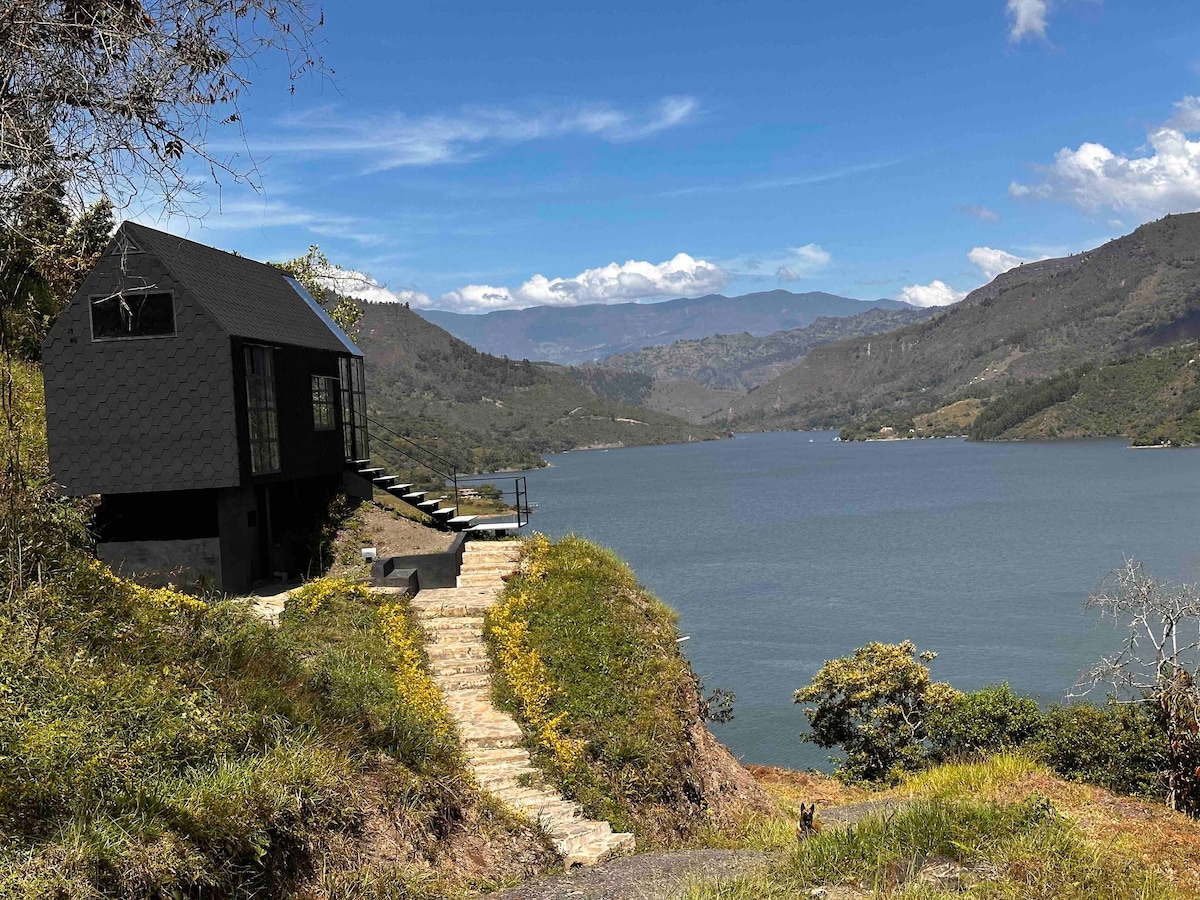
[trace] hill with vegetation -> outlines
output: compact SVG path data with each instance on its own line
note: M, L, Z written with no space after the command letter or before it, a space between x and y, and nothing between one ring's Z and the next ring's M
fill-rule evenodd
M628 373L580 375L568 369L503 358L480 352L398 303L363 304L357 341L365 356L370 415L392 430L439 454L465 472L540 466L540 453L596 446L630 446L717 438L717 429L689 424L674 417L629 404L649 390L649 379ZM377 428L375 438L386 443L390 436ZM408 447L401 441L392 441L397 449Z
M840 339L870 335L891 330L926 319L935 313L934 309L896 309L874 308L854 315L836 317L822 316L808 326L758 337L746 332L735 334L718 334L702 339L681 341L608 357L602 362L603 367L640 373L661 381L691 380L712 389L745 392L782 374L814 348Z
M933 412L909 418L879 415L849 424L841 430L842 440L867 440L894 437L938 437L962 434L973 440L1007 440L1097 437L1127 437L1136 446L1194 446L1200 443L1200 384L1198 378L1200 346L1190 342L1097 366L1088 363L1045 378L1013 381L996 390L976 389L977 396L950 403Z
M1067 258L1030 263L1006 273L926 321L883 334L840 341L814 349L794 369L755 389L733 406L732 424L741 430L825 427L872 419L905 419L934 411L952 401L1000 389L1011 382L1045 378L1087 363L1103 364L1196 339L1200 327L1200 213L1166 217L1096 249Z
M422 310L420 315L480 350L497 355L568 364L602 360L612 355L685 339L698 339L721 333L747 332L757 335L805 327L821 316L851 316L870 308L901 309L909 306L894 300L861 301L819 292L796 294L782 289L733 297L713 295L651 303L594 304L571 307L534 307L518 310L500 310L476 316L437 310Z

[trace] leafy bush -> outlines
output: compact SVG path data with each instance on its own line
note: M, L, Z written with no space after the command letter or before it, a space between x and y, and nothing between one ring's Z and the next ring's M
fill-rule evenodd
M937 656L929 651L918 655L914 643L907 641L894 645L873 642L855 650L851 656L825 662L809 685L794 692L794 702L814 705L804 711L812 730L801 738L824 748L840 747L846 754L836 773L847 781L896 781L904 772L915 771L925 764L927 755L927 728L930 718L952 707L960 695L948 683L933 682L926 664Z
M1021 747L1038 736L1043 728L1043 713L1035 700L1013 694L1008 682L961 695L947 708L935 711L930 720L928 730L933 756L939 759L972 756L984 756Z
M1030 752L1064 778L1097 785L1116 792L1160 798L1163 790L1163 773L1167 765L1167 750L1165 737L1149 710L1142 704L1120 704L1111 702L1103 707L1083 703L1053 707L1045 715L1045 725L1039 738L1030 745Z

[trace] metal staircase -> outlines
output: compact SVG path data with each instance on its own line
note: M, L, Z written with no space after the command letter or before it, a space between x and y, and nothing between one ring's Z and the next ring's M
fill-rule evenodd
M435 526L441 530L464 532L514 533L528 524L529 504L526 478L522 475L511 476L514 488L510 491L501 490L501 497L512 503L515 513L499 517L484 517L460 513L460 492L466 484L507 482L510 477L498 478L493 475L460 476L453 462L368 417L376 438L374 445L377 450L380 445L379 432L387 435L387 455L393 456L393 466L398 469L423 469L431 472L453 496L430 496L440 491L419 489L415 483L406 482L399 476L388 474L385 467L374 463L371 458L347 460L347 469L371 484L430 516Z

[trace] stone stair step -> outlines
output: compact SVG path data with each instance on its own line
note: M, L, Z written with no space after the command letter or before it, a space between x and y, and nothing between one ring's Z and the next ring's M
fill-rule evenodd
M431 662L437 660L487 659L487 645L482 641L466 643L431 643L426 645L426 653Z
M432 634L438 635L444 631L456 631L462 629L473 629L480 632L484 629L484 616L428 616L421 618L421 627Z
M534 802L551 799L554 795L550 794L545 788L523 786L515 782L491 792L503 802L512 805L519 805L529 802Z
M494 586L498 590L504 587L504 582L501 580L499 575L462 575L458 576L458 587L465 588L484 586L490 587Z
M480 642L484 640L481 627L468 627L453 628L447 627L429 630L429 636L434 642L443 644Z
M521 748L516 750L479 750L468 754L468 759L472 766L481 765L488 766L511 762L528 764L529 760L527 752Z
M482 672L474 673L456 673L434 678L444 696L467 690L477 690L482 691L484 695L490 697L492 686L491 668Z
M435 678L440 677L458 676L485 673L490 673L491 669L490 659L477 659L456 660L448 661L431 661L430 670Z
M463 734L462 743L469 749L474 748L484 750L507 750L521 745L521 738L520 733L515 737L510 734L494 733L482 733L476 734Z

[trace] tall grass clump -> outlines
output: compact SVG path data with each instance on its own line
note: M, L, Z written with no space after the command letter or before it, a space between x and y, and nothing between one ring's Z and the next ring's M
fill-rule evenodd
M693 884L685 895L690 900L742 900L823 895L813 891L843 888L885 896L931 898L961 897L963 890L975 898L1037 900L1139 900L1181 897L1167 882L1135 860L1087 843L1045 797L1033 795L1019 803L1005 804L957 799L922 799L892 813L874 815L847 829L823 832L795 844L786 857L763 872L723 882Z
M526 543L519 571L486 617L485 628L496 669L498 701L522 722L536 763L566 795L580 802L589 815L611 821L616 829L637 831L644 838L680 840L701 825L703 800L693 772L689 725L695 718L695 682L676 645L675 614L638 584L631 570L611 552L574 535L554 543L538 535Z

